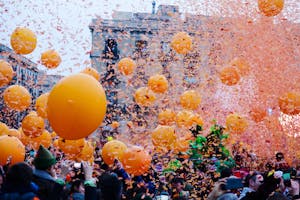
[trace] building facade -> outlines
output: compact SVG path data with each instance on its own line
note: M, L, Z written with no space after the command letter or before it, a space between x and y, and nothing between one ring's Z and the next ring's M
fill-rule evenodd
M201 49L201 54L195 50L182 58L171 49L169 45L171 39L174 34L180 31L185 31L195 38L199 38L203 37L201 29L203 29L202 22L208 18L204 16L187 15L183 19L178 6L168 5L160 5L156 12L154 3L152 13L115 12L112 19L93 19L90 28L92 36L92 50L90 54L92 65L101 75L101 80L102 84L106 90L108 100L107 123L116 120L120 121L125 120L137 120L137 125L142 126L148 121L144 117L152 111L147 108L141 109L133 100L133 93L139 87L146 86L148 78L156 73L164 74L168 78L170 88L175 87L178 92L182 91L180 87L189 88L198 87L203 78L199 72L199 65L207 65L208 59L204 56L208 54L208 47L202 44ZM132 77L124 77L118 71L116 65L120 59L125 57L130 57L136 61L137 65L137 69ZM199 41L196 40L192 42L196 45ZM195 74L199 74L195 79Z
M37 86L38 85L39 71L37 67L37 64L22 56L17 54L10 48L0 43L0 58L11 64L12 67L15 73L15 75L9 85L21 85L28 89L32 97L33 102L39 95L39 90ZM18 112L10 110L4 103L1 97L0 108L0 120L5 123L12 128L19 128L20 122L23 118L26 115L27 111L22 112ZM1 93L9 86L5 86L0 88ZM30 110L32 107L27 109Z

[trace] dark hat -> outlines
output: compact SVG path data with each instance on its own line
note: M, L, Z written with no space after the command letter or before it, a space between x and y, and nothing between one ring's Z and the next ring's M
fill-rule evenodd
M35 159L34 157L33 163L36 169L44 170L48 168L56 163L56 159L55 158L49 150L47 149L42 145L41 144L38 150Z
M243 184L241 179L239 178L237 178L231 177L227 179L225 189L228 190L243 188Z

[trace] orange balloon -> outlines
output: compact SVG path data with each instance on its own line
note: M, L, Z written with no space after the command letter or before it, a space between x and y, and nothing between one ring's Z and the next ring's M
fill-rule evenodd
M86 68L82 71L80 72L88 75L89 75L93 77L98 81L100 80L100 75L96 69L89 67Z
M182 54L187 54L190 50L191 52L192 46L192 38L185 32L180 32L176 34L175 34L172 39L171 44L171 48L175 50L177 53Z
M190 91L185 91L180 97L180 102L182 107L186 109L190 109L192 110L197 109L201 102L201 97L199 93L198 93L194 90L188 90Z
M193 122L191 122L191 120L194 114L191 111L185 110L182 111L178 112L176 116L176 122L178 127L188 127L188 129L191 125L192 127Z
M7 85L8 85L14 76L15 75L12 67L9 63L4 60L1 60L0 58L0 87Z
M263 121L266 116L267 113L266 110L260 107L255 107L251 109L250 114L251 117L253 121L258 122L259 122Z
M153 146L154 145L158 150L170 150L174 144L177 138L176 136L175 129L171 126L166 126L158 125L157 128L152 131L152 136L151 134Z
M58 141L60 140L56 139L55 139L52 144L53 144L53 147L58 148L59 148Z
M245 76L248 75L248 74L250 70L250 66L247 62L247 61L242 58L237 57L233 59L229 64L229 66L235 67L238 72L241 76Z
M47 104L49 93L45 93L41 95L36 99L35 107L38 115L43 118L46 119L47 117Z
M125 151L122 158L121 157L121 162L126 172L132 175L137 176L141 175L145 173L149 170L151 162L151 157L148 152L146 152L143 148L135 146L130 148Z
M85 144L85 140L84 138L76 140L66 140L62 138L59 138L58 141L58 145L59 147L64 153L69 155L70 156L74 156L80 153L83 149Z
M164 75L160 75L156 74L158 75L154 75L149 78L148 82L148 86L150 89L156 93L163 93L167 91L168 89L168 82L165 76Z
M34 138L39 136L43 133L45 126L44 119L38 116L36 112L31 112L23 118L22 123L22 129L24 134L29 137Z
M30 30L26 28L21 28L19 27L15 29L11 36L10 42L12 47L17 54L28 54L32 52L36 47L37 42L37 38L35 34Z
M12 85L5 89L5 90L3 94L5 104L10 108L17 111L23 111L29 107L31 103L31 96L27 89L25 87L18 85Z
M21 134L21 136L20 141L26 146L30 144L31 138L26 136L23 132L22 128L19 128L18 130Z
M279 106L281 111L286 114L291 115L296 115L300 113L300 93L290 92L285 94L278 99Z
M128 58L123 58L119 61L118 66L118 70L124 75L129 75L133 73L136 67L136 64L132 59Z
M189 149L189 145L190 141L185 138L179 138L179 140L178 138L174 144L174 147L173 148L175 153L184 152L185 152Z
M116 159L120 160L123 156L124 152L127 150L127 146L122 142L117 140L113 140L108 142L103 146L102 151L102 156L103 160L106 164L111 165L113 164L115 159Z
M57 136L57 134L53 131L51 134L51 136L52 138L56 138Z
M81 152L80 152L78 156L79 160L88 161L89 161L89 160L94 158L93 153L94 155L94 150L93 145L89 142L86 141L84 147Z
M43 65L50 69L53 69L58 67L61 62L61 58L59 54L54 50L48 50L44 52L41 55L41 61Z
M237 133L241 133L245 131L247 129L248 125L248 123L246 119L242 117L237 114L231 114L227 116L226 121L226 125L227 129L231 132Z
M25 158L25 147L19 139L15 137L11 136L3 135L4 136L0 136L0 153L1 151L0 158L0 165L4 166L5 165L7 164L8 159L11 159L11 165L12 165L19 162L23 162Z
M153 104L156 99L155 93L153 91L146 87L140 87L140 88L136 90L134 97L135 100L137 104L139 104L141 106L149 106Z
M172 124L175 120L176 116L175 112L169 109L168 109L161 111L158 115L158 123L162 125L168 125Z
M220 78L223 84L229 85L230 86L234 85L238 83L240 79L240 76L237 70L233 67L225 67L225 69L224 67L220 73Z
M203 126L204 123L202 117L201 116L197 114L192 114L194 115L190 116L189 120L190 126L198 125Z
M8 135L9 131L9 127L4 123L0 122L0 135Z
M19 130L15 129L9 129L8 134L6 135L11 136L13 136L18 138L19 140L21 138L21 134Z
M52 139L50 133L46 130L44 130L42 134L40 136L33 138L31 138L31 140L29 142L34 150L38 150L41 143L45 148L49 148L52 142Z
M259 9L264 15L269 17L277 15L281 12L284 6L284 0L258 0L258 5Z
M111 125L111 127L115 129L119 127L119 123L117 121L113 121Z
M67 139L79 139L88 136L100 126L106 113L106 96L104 90L98 81L97 81L92 77L88 75L80 73L63 78L55 85L48 96L47 111L47 115L51 126L60 137Z

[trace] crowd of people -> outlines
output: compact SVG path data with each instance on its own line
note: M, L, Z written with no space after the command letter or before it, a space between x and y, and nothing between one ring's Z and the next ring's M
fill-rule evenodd
M165 200L171 199L176 200L198 199L219 200L267 200L276 199L280 200L291 199L300 199L299 193L300 167L297 163L289 164L285 161L283 153L278 152L272 161L272 158L263 160L255 159L256 165L249 166L247 159L249 154L245 152L232 152L235 163L235 167L231 168L225 167L218 173L216 169L210 168L206 170L194 166L190 159L182 157L177 157L176 161L181 164L175 169L167 171L162 170L170 161L171 157L167 156L153 156L152 164L149 170L146 174L134 177L127 173L120 162L116 159L113 165L107 165L101 160L100 147L95 150L95 159L94 163L69 161L56 149L52 147L48 149L41 145L37 152L30 151L27 155L25 161L21 163L11 164L9 158L6 166L1 166L0 175L0 200L58 200L62 199L71 200L94 200L98 199L109 200L119 200L123 199L136 200L148 199ZM254 158L250 155L250 160Z

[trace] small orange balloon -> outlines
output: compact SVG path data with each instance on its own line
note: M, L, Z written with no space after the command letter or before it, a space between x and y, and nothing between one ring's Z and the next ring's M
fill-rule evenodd
M223 84L229 85L230 86L234 85L238 83L240 79L240 76L237 70L233 67L225 67L225 69L224 67L220 73L220 78Z
M235 133L241 133L245 131L248 127L248 123L246 119L237 114L231 114L227 116L226 121L226 126L229 131Z
M281 111L286 114L291 115L296 115L300 113L300 93L292 92L290 92L285 94L278 99L279 106Z
M89 75L93 77L98 81L100 80L100 75L97 70L91 67L88 67L86 68L82 71L80 72L88 75Z
M34 150L38 150L41 143L45 148L49 148L52 142L52 139L50 133L46 130L44 130L42 134L40 136L33 138L31 138L31 140L29 142Z
M111 125L112 128L115 129L119 127L119 123L117 121L113 121Z
M19 130L15 129L9 129L9 131L7 135L9 136L13 136L18 138L19 139L20 139L22 135L21 134Z
M47 117L47 104L49 93L45 93L41 95L36 99L35 107L38 115L43 118L46 119Z
M161 111L158 116L158 123L162 125L168 125L172 124L175 120L176 116L175 112L169 109L167 109L162 111Z
M28 54L32 52L36 47L37 42L37 38L35 34L30 30L26 28L21 28L19 27L15 29L11 36L10 42L12 47L17 54Z
M12 79L14 75L14 72L12 67L9 63L5 61L0 59L0 87L4 86L9 84Z
M2 166L6 165L8 160L10 160L10 164L12 165L17 163L19 162L23 162L25 158L25 147L19 139L15 137L11 136L3 135L4 136L0 136L0 150L1 154L0 155L0 165L2 165Z
M186 109L190 109L192 110L197 109L201 102L201 97L199 93L198 93L194 90L188 90L190 91L185 91L180 97L180 102L182 107Z
M190 121L194 114L191 111L185 110L182 111L178 112L176 116L176 122L178 127L188 127L188 129L191 125L192 127L192 125L191 121Z
M237 57L233 59L229 64L229 66L235 67L238 72L241 76L245 76L249 74L250 68L250 66L245 59Z
M22 123L22 129L24 134L29 137L34 138L39 136L43 133L45 126L44 119L38 116L36 112L31 112L23 118Z
M170 150L174 144L177 138L176 135L175 130L173 127L169 126L165 126L159 125L157 128L152 131L152 136L151 134L153 146L154 145L158 150Z
M9 127L4 123L0 122L0 135L8 135L9 131Z
M5 104L10 108L17 111L23 111L27 109L30 106L31 102L31 96L27 89L25 87L18 85L12 85L5 89L4 93L3 94Z
M204 123L202 117L201 116L197 114L192 114L194 115L190 116L189 120L190 124L190 126L198 125L203 126Z
M76 140L66 140L62 138L59 138L58 141L58 145L59 147L64 153L69 155L70 156L74 156L80 153L83 149L85 144L85 140L84 138Z
M151 157L148 152L146 152L143 148L135 146L134 147L128 148L124 153L122 159L121 157L121 162L126 172L132 175L137 176L141 175L145 173L149 170L151 162Z
M106 96L103 88L100 83L90 76L82 73L71 75L60 80L53 88L48 96L47 111L47 116L51 126L56 133L61 137L67 139L77 139L84 138L89 135L100 126L106 113Z
M136 67L136 64L132 59L128 58L123 58L119 61L118 66L118 70L124 75L129 75L133 73Z
M173 149L175 153L184 152L185 152L189 149L189 145L190 141L185 138L178 138L174 144L174 145Z
M175 34L172 39L171 44L171 48L175 50L177 53L182 54L187 54L190 50L191 52L192 46L192 38L185 32L180 32L176 34Z
M165 76L164 75L160 75L156 74L158 75L154 75L149 78L148 82L148 86L150 89L156 93L163 93L167 91L168 89L168 82Z
M94 154L94 150L93 145L89 142L86 141L84 147L81 152L80 152L78 156L79 160L88 161L94 157L93 154Z
M136 90L134 97L135 100L137 104L139 104L141 106L149 106L153 104L156 99L155 93L147 87L140 87L140 88Z
M284 0L258 0L258 5L259 9L265 16L269 17L278 15L282 10L284 6Z
M54 146L52 147L59 148L58 141L60 140L56 139L55 139L52 144Z
M251 109L250 114L251 117L253 121L258 122L256 123L263 121L267 114L266 110L264 108L260 107L255 107Z
M44 52L43 52L41 56L41 60L42 64L48 68L49 69L53 69L58 67L61 62L61 58L59 54L54 50L48 50Z
M17 130L21 133L21 136L20 141L26 146L30 144L31 138L26 136L23 132L22 128L21 127Z
M116 159L120 160L123 156L124 152L126 151L127 147L123 142L116 140L111 140L104 145L102 149L102 156L103 160L106 164L111 165L113 164L115 159Z

